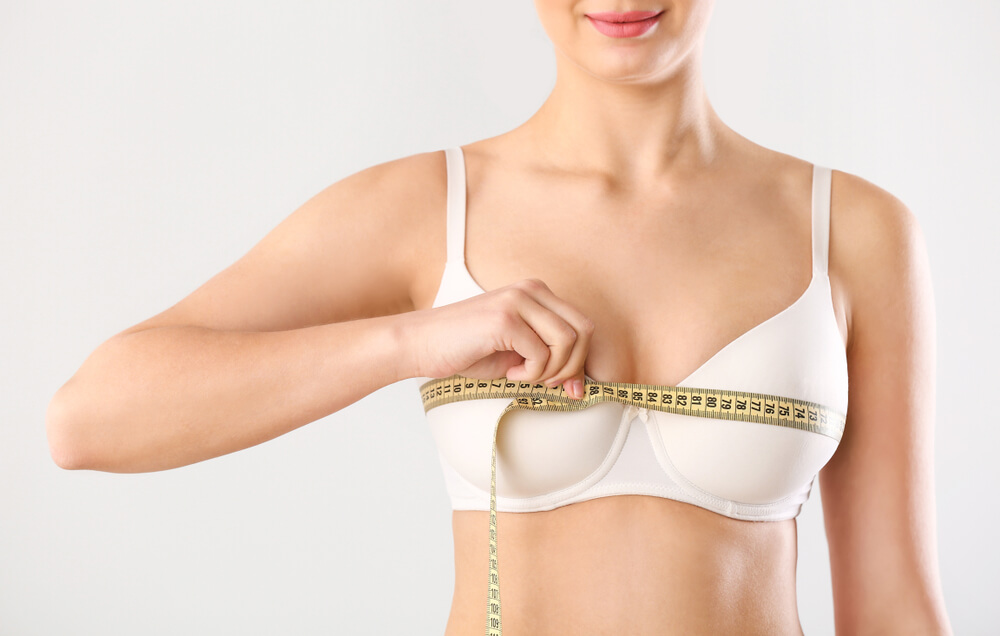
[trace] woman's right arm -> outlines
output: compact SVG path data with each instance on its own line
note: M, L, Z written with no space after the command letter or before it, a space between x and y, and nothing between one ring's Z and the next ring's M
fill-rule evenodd
M330 414L395 381L419 375L406 331L406 313L414 310L410 292L418 260L420 219L413 206L430 198L427 187L444 168L440 153L429 152L372 166L327 187L276 226L244 256L167 310L108 339L89 355L79 369L53 396L45 416L51 456L60 467L125 473L157 471L187 465L259 444Z
M54 396L45 415L51 455L59 467L117 472L147 472L179 467L253 446L326 416L389 384L409 377L446 377L457 372L470 377L518 380L580 386L594 323L538 279L525 279L499 289L438 308L415 311L412 292L430 244L437 244L443 262L445 193L444 156L439 150L376 165L329 186L285 219L242 258L165 311L118 334L99 346Z

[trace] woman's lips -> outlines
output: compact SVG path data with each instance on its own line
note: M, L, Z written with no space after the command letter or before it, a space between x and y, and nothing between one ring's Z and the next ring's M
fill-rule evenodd
M614 12L601 12L584 14L599 32L607 36L617 38L636 37L646 32L654 26L663 11L631 11L622 13Z

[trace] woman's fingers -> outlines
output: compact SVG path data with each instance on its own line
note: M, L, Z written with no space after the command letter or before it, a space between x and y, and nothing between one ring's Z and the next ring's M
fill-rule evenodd
M523 380L556 386L576 380L584 381L584 365L594 329L594 323L571 304L555 295L544 282L537 279L526 279L516 283L509 288L512 293L525 295L517 299L516 305L523 319L537 335L547 351L542 350L534 340L523 333L521 343L532 359L518 351L525 358ZM571 395L577 396L569 383L566 388Z
M475 374L471 377L494 378L506 375L508 379L556 386L564 382L568 396L580 398L582 393L573 392L573 381L584 381L584 366L594 328L593 322L570 303L558 297L539 279L525 279L504 287L461 301L415 314L412 340L419 343L421 376L444 377L456 373Z

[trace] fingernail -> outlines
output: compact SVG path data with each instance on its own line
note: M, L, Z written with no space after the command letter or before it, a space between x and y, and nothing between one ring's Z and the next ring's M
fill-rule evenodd
M572 382L574 395L579 399L582 399L584 395L583 388L583 384L581 380L577 379Z

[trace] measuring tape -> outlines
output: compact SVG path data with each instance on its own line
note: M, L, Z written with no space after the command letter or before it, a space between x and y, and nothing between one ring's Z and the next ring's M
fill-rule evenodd
M498 427L504 415L515 409L542 411L572 411L584 409L597 403L611 401L676 414L759 423L799 429L828 436L839 442L843 434L846 418L845 414L820 404L803 400L767 394L727 390L584 380L584 398L578 399L569 396L562 385L550 388L542 384L513 381L506 378L483 380L457 375L429 381L420 386L424 412L448 403L476 399L511 398L510 402L500 414L494 426L492 440L489 544L489 573L486 636L502 636L500 592L498 569L496 510L496 439Z

